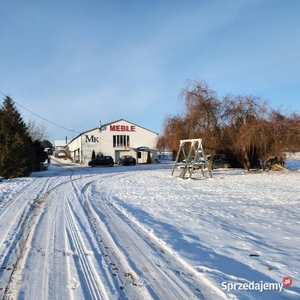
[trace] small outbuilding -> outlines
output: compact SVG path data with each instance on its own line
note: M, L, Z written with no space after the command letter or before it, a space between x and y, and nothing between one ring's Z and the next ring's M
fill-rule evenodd
M54 143L54 153L55 157L66 157L66 151L67 141L65 140L56 140Z

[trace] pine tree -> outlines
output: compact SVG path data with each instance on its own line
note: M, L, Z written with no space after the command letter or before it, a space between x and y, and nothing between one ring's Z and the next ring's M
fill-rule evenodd
M91 158L93 161L96 157L96 156L94 149L92 152L92 156Z
M45 149L42 145L40 141L36 140L33 144L33 146L35 150L35 156L34 171L40 171L44 169L41 169L41 163L44 163L48 157L48 155L45 151Z
M26 125L17 109L15 108L14 103L11 98L7 96L4 100L3 105L0 109L0 175L7 179L11 178L29 176L34 167L34 150L32 141L28 134Z
M147 156L147 164L151 163L151 158L150 151L148 151Z

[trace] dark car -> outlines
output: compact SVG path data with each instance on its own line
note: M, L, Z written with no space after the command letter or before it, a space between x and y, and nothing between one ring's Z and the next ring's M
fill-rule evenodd
M106 165L112 167L114 164L113 158L110 156L100 156L102 157L97 157L97 158L90 161L89 161L88 165L94 167L98 165Z
M136 165L136 160L133 156L127 155L123 155L125 156L121 156L118 161L118 164L121 165Z
M212 167L213 169L220 168L230 168L231 164L230 165L230 160L228 158L225 154L217 154L213 156Z
M187 165L188 168L191 168L193 165L194 163L194 168L197 169L199 169L203 167L204 169L206 166L206 162L204 158L205 157L197 157L197 158L194 162L194 157L190 157L190 158ZM183 159L183 163L186 163L186 159ZM206 156L206 159L209 160L209 156ZM184 168L184 165L183 166Z

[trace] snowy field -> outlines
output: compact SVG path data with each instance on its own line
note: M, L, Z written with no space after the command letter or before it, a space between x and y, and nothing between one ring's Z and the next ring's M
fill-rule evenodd
M170 175L173 165L161 163L152 165L101 167L91 168L53 159L47 171L34 173L28 178L5 180L0 183L0 298L9 299L202 299L210 300L227 299L262 299L267 300L300 299L300 154L289 156L286 172L247 172L241 169L219 169L213 171L213 177L201 180L182 179Z

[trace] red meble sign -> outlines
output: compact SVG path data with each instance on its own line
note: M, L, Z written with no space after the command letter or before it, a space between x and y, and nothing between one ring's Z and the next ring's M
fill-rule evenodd
M110 125L110 131L120 131L135 132L135 126L131 125L132 126L124 125Z

